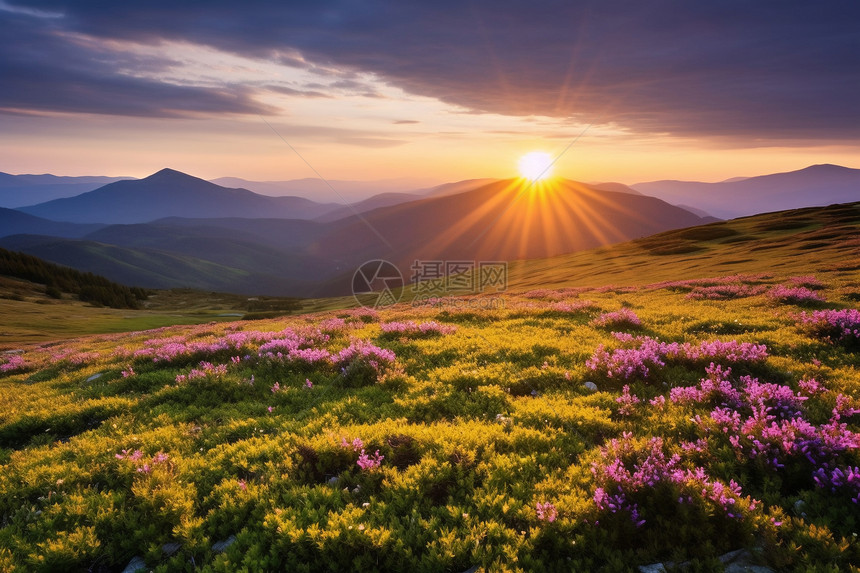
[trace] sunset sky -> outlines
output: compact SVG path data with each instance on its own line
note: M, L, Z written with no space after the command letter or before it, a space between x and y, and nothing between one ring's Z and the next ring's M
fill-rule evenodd
M144 176L167 166L206 178L233 176L256 180L283 180L315 176L295 150L325 178L366 180L402 178L431 182L516 175L518 158L536 149L558 156L556 174L583 181L636 182L667 178L714 180L792 170L823 162L860 168L860 4L853 2L634 2L610 1L507 2L503 0L410 2L322 1L91 2L76 0L0 1L0 172Z

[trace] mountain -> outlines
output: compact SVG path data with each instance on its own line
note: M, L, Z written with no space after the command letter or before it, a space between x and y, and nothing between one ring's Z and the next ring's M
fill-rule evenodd
M621 183L613 182L600 183L590 184L591 187L598 190L640 195L643 194L630 187Z
M0 248L0 276L24 280L30 282L45 285L45 294L52 298L60 299L64 293L76 294L79 300L117 308L139 308L138 301L146 299L146 294L144 290L114 283L103 277L78 271L74 269L53 264L33 256Z
M317 178L309 178L280 181L249 181L244 179L232 177L223 177L210 181L221 186L245 188L259 194L271 196L294 196L303 197L318 202L326 202L346 204L362 201L378 194L400 192L414 189L427 184L425 180L410 178L391 179L372 181L324 180Z
M469 191L481 186L496 182L499 179L485 178L473 179L443 184L428 188L415 190L413 194L429 197L439 197L457 194Z
M142 223L166 217L208 218L217 217L239 217L314 218L324 214L339 206L321 204L299 197L270 197L257 194L245 189L226 188L171 169L164 169L144 179L115 182L75 197L59 199L19 209L23 212L50 219L81 223Z
M103 226L98 224L87 224L65 223L48 220L11 209L0 208L0 237L24 233L48 235L67 238L78 238L93 232Z
M365 200L341 207L314 219L323 222L329 222L344 218L358 213L362 213L373 210L377 208L385 207L422 199L420 195L409 193L383 193L373 196Z
M126 177L113 177L93 176L71 177L57 176L48 174L36 175L27 174L21 175L13 175L0 172L0 207L15 208L39 203L61 198L75 196L98 188L107 184L122 180L131 179Z
M717 183L678 181L659 181L635 184L633 188L646 195L656 197L673 204L685 204L722 218L745 216L765 212L856 201L860 198L860 169L853 169L835 165L826 164L811 166L797 171L729 180Z
M309 247L319 227L309 221L297 220L263 220L251 219L223 220L167 219L148 224L114 225L103 228L83 237L87 241L185 256L207 261L253 274L286 277L304 276L317 278L326 274L332 266L326 258L315 255ZM266 227L273 231L266 236ZM245 221L244 225L236 222Z
M318 243L318 252L337 253L341 259L362 260L385 257L406 270L414 260L442 260L497 261L551 256L624 241L662 231L701 224L703 220L694 214L651 197L598 190L575 181L561 181L552 184L529 186L519 178L494 182L463 193L420 200L375 210L340 220Z
M85 240L75 240L33 235L15 235L0 239L0 246L9 250L23 252L49 261L106 277L115 282L147 288L162 288L187 287L205 290L239 293L252 295L288 292L308 292L314 281L307 277L291 278L275 276L268 273L254 273L194 257L176 254L158 250L128 248Z
M19 250L60 263L99 273L119 282L149 287L191 286L205 289L247 293L311 296L349 293L349 280L357 267L367 260L382 258L396 263L406 277L414 260L495 261L550 256L628 240L661 231L700 224L704 219L652 197L600 190L572 181L530 187L521 180L497 181L455 194L421 199L378 208L332 221L283 219L221 218L165 218L142 224L107 225L75 240L17 235L0 240L3 247ZM205 186L220 187L198 180Z

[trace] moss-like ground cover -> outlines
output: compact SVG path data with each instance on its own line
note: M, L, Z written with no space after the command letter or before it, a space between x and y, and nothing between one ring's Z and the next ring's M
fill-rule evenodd
M508 294L496 305L339 311L275 320L178 327L78 339L3 358L0 375L0 570L119 570L138 555L154 570L273 571L387 570L464 571L478 565L488 571L623 571L656 561L689 561L692 570L720 570L718 555L745 547L763 564L779 570L856 571L860 565L860 435L860 325L854 325L859 273L835 270L810 276L756 274L625 287L545 289ZM786 291L817 296L784 297Z

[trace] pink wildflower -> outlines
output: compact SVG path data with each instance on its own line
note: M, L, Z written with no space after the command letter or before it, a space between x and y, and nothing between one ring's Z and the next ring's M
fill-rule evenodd
M554 522L557 518L558 513L556 507L552 503L548 502L540 503L539 501L536 505L536 511L538 519L550 523Z

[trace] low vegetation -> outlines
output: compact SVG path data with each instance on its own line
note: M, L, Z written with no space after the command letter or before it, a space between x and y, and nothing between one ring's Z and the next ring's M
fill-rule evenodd
M722 570L719 556L744 548L762 566L789 571L860 571L860 311L860 272L843 247L855 239L845 233L827 239L830 250L771 259L774 268L694 277L682 261L656 267L652 280L606 286L566 285L560 269L553 285L530 288L519 281L489 304L486 296L414 307L341 310L249 322L214 323L87 337L0 357L0 571L121 570L134 558L156 571L316 571L349 570L626 571L655 562L687 562L691 570ZM715 244L737 236L690 233L704 252L721 252ZM635 264L637 253L613 261Z
M88 338L5 357L0 387L5 406L0 427L0 565L4 570L115 569L137 556L157 570L290 570L401 569L462 571L477 565L489 570L625 570L645 563L688 560L701 569L717 568L720 554L745 547L764 565L783 570L856 570L860 560L856 536L860 522L860 375L857 370L858 316L847 296L858 287L856 273L815 276L818 309L766 294L801 279L763 274L655 284L637 287L545 289L506 296L503 308L472 310L435 308L337 311L288 319L182 327ZM756 291L718 300L688 296L704 284L756 287Z

